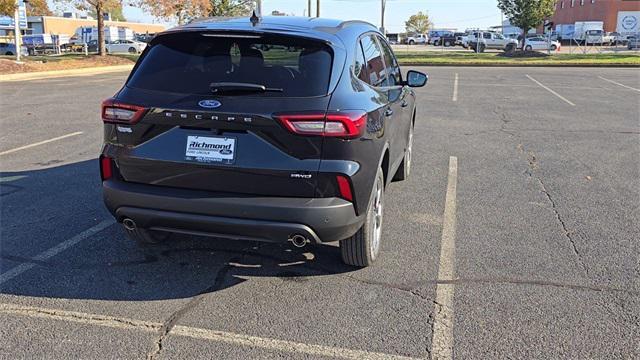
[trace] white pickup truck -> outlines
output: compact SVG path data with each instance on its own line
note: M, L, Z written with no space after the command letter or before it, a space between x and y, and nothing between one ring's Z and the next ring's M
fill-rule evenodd
M428 36L425 34L414 34L416 35L408 36L406 42L406 43L410 45L420 44L424 44L426 45L428 41Z
M514 51L518 46L518 40L505 37L501 34L492 32L481 32L481 37L478 42L478 32L474 32L467 37L467 47L476 52L483 52L487 49L491 49L502 50L506 52Z

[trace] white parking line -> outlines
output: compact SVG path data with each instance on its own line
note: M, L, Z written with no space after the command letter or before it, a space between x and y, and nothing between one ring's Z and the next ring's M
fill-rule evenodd
M441 244L441 250L438 274L438 280L454 280L455 274L455 246L456 224L456 202L457 180L457 157L452 156L449 160L449 165L448 182L445 203ZM442 284L438 283L436 287L436 304L437 308L434 320L432 344L432 359L453 359L453 346L454 342L453 338L454 316L453 306L454 294L454 284Z
M61 136L31 144L12 149L1 152L0 151L0 156L8 154L22 150L34 147L48 143L60 140L66 138L83 134L83 132L76 132L72 133Z
M219 342L235 345L306 355L313 357L325 357L346 359L411 360L415 358L382 353L302 343L284 340L280 340L214 330L177 325L171 329L170 334L197 339ZM123 329L135 329L146 332L158 332L163 327L161 323L102 315L69 311L0 303L0 313L5 313L20 316L72 322L89 325Z
M75 245L115 223L115 220L105 220L73 237L49 249L42 252L34 257L33 260L38 261L44 261L50 258ZM0 285L33 268L37 265L33 263L23 263L1 274L0 275Z
M527 74L526 77L528 78L540 86L553 94L570 105L573 106L575 106L575 104L570 101L550 88L541 83Z
M458 92L459 74L457 73L455 73L454 82L454 87L452 101L455 102L457 101L458 97Z
M634 88L617 82L603 77L601 76L597 76L601 79L619 86L635 91L640 92L640 89Z

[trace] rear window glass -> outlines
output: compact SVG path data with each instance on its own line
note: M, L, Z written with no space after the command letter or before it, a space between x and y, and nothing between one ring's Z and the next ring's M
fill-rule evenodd
M257 96L273 96L306 97L327 94L332 64L332 51L328 46L320 42L293 37L274 35L261 36L253 35L237 35L231 36L203 33L181 33L162 36L149 50L128 82L129 87L151 90L190 94L211 94L210 84L224 82L258 84L269 88L282 89L281 92L258 93Z

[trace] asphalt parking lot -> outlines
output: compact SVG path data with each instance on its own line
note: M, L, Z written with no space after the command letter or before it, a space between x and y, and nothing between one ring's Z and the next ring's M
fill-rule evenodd
M0 83L0 231L0 358L349 358L353 359L436 358L605 358L640 358L640 74L637 69L569 68L436 68L420 68L430 74L429 86L420 89L411 180L390 185L386 194L386 214L381 257L374 266L361 270L342 265L337 246L303 248L191 238L142 252L126 238L103 206L97 160L103 136L98 105L122 86L126 73Z

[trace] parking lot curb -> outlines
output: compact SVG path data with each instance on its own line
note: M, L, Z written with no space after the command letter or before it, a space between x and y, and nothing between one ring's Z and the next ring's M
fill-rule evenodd
M0 82L5 82L29 80L74 76L88 76L92 75L123 71L129 71L133 68L133 64L129 65L123 65L99 67L64 70L59 70L39 72L35 72L11 74L0 75Z

